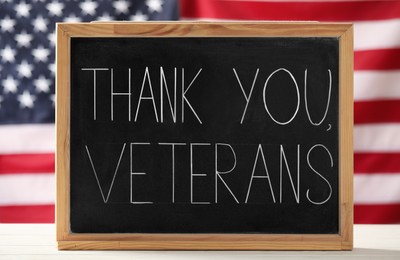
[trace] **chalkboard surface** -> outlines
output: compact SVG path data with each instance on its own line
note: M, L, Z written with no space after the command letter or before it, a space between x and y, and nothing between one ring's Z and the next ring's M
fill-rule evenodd
M95 38L71 38L70 206L70 228L73 233L250 233L337 234L339 230L338 167L339 163L338 148L338 68L339 46L337 38L115 38Z

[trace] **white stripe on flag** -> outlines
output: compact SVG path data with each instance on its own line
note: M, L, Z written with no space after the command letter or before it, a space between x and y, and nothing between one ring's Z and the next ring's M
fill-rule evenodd
M55 174L36 174L4 174L0 175L0 206L15 205L31 205L50 204L54 204L55 200Z
M389 48L396 48L400 47L400 19L395 19L391 20L386 20L369 22L354 22L354 49L357 50L382 49Z
M377 124L355 125L354 130L354 152L400 152L400 124L392 123L394 124Z
M400 174L356 174L354 177L354 204L381 204L400 203Z
M354 99L357 101L367 100L390 99L400 99L400 70L394 71L355 71L354 76Z
M0 126L0 154L36 153L54 153L55 149L55 124L22 124L20 125L4 125Z
M393 19L391 20L354 22L354 51L365 50L394 48L400 48L400 19ZM240 19L231 19L209 18L204 17L200 18L184 18L184 20L191 21L207 21L212 22L219 21L221 22L226 21L228 22L242 20ZM257 20L243 20L241 21L249 22Z

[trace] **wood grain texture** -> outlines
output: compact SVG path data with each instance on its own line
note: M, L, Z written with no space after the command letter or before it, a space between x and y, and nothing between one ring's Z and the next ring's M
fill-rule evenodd
M340 232L343 238L342 245L342 250L351 250L353 246L353 160L353 77L353 59L353 25L340 37L339 62L339 96L340 94L339 103L339 127L339 144L340 149L339 154L340 162L339 170L340 174L339 179L339 188L340 192L339 197L340 205L339 209L340 219Z
M57 240L62 240L68 236L69 230L69 158L69 154L70 112L70 38L63 29L57 26L57 35L56 58L57 69L56 78L56 161L56 214L55 214L57 226Z
M56 202L56 220L58 249L86 249L94 250L103 249L190 250L351 250L353 246L353 117L353 30L352 24L344 23L287 22L240 22L212 23L197 22L137 23L116 22L112 23L57 23L57 45L56 60L57 64L56 89L57 100L56 104L56 127L57 131L56 164L57 197ZM72 234L69 229L70 204L69 197L69 148L70 102L70 37L336 37L340 39L339 76L340 95L339 104L340 117L339 144L340 163L339 170L339 196L340 232L336 235L293 235L283 234L279 235L255 234L122 234Z
M91 250L127 250L131 249L138 250L212 250L249 250L253 251L262 250L271 250L271 248L275 250L310 250L314 251L329 250L341 250L341 242L332 243L332 241L316 241L312 244L308 242L304 241L288 242L290 241L267 241L245 242L239 241L233 242L221 241L212 243L208 241L155 241L151 242L145 241L58 241L58 248L61 250L72 250L76 249Z
M268 36L279 37L339 37L348 30L349 23L328 23L306 22L228 22L221 23L201 22L169 22L161 23L155 22L137 23L123 22L103 23L99 22L97 23L61 23L57 25L64 33L72 37L81 37L85 36L90 37L140 37L144 36L155 37L213 37L227 37L231 36L238 37L264 37Z

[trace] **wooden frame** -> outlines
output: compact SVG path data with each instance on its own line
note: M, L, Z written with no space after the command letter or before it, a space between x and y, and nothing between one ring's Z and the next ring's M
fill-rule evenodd
M351 250L353 246L353 25L346 23L288 22L245 22L201 23L193 22L141 23L112 22L108 23L57 23L57 73L56 82L57 86L56 119L57 138L56 155L56 184L57 190L56 211L57 240L59 249L128 249L167 250L175 249L182 250ZM70 41L71 37L337 37L339 41L339 155L339 234L321 234L315 235L289 234L76 234L69 232L69 202L70 167L69 163L70 111Z

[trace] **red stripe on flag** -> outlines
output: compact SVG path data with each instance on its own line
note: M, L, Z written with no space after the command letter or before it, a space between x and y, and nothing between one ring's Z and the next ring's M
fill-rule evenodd
M0 223L54 223L54 205L39 205L37 206L4 206L0 207ZM354 208L355 209L354 216L356 224L377 223L400 223L400 204L390 204L388 205L355 205Z
M54 205L37 205L31 206L0 206L0 223L54 223Z
M8 155L0 154L0 174L7 174L30 173L54 173L55 169L55 165L54 152L49 154L18 154Z
M357 173L400 173L400 153L354 153L354 172Z
M255 1L236 1L204 0L181 0L181 17L188 18L204 18L256 20L304 20L327 21L352 21L375 20L398 18L400 17L400 1L355 1L343 2L339 1L329 2L277 2Z
M379 123L389 123L400 122L400 100L375 100L373 101L360 101L354 102L354 124ZM378 88L381 86L375 86Z
M355 51L354 54L354 70L391 70L400 69L400 49L398 48L396 49L381 49L377 50Z
M400 223L400 204L386 204L382 205L376 204L378 205L354 205L354 220L355 224L370 224L372 223L377 224L396 223Z

